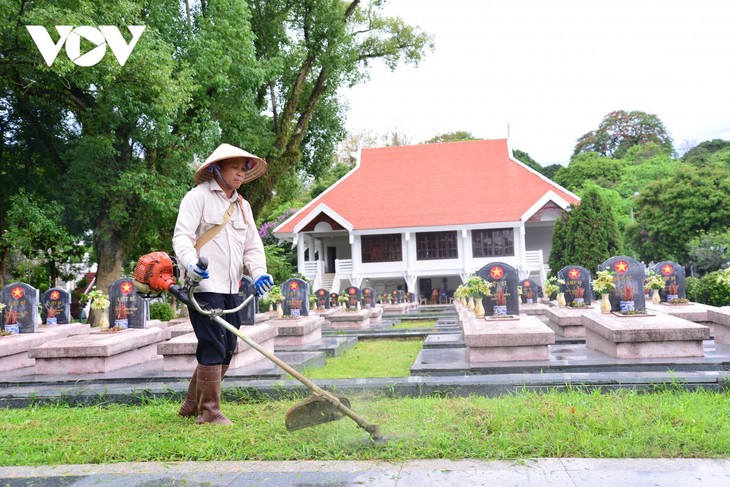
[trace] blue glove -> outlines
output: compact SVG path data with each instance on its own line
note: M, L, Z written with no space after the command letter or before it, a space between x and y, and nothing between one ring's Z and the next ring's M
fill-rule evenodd
M268 274L261 274L255 281L256 292L259 297L273 288L274 282L272 276Z
M209 274L207 269L203 269L196 263L189 263L186 267L189 276L198 281L209 278Z

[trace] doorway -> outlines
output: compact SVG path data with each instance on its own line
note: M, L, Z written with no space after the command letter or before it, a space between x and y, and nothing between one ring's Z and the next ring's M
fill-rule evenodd
M326 266L325 273L335 273L336 248L337 247L328 247L326 248L327 252Z

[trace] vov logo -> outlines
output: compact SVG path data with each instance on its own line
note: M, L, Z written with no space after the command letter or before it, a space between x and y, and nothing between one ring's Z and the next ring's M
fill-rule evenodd
M117 26L101 26L97 27L87 26L76 27L63 25L55 27L60 39L55 44L45 26L32 25L26 27L48 66L53 64L64 44L68 58L78 66L89 67L99 63L106 53L106 46L109 45L120 66L124 66L136 44L147 26L127 26L133 37L128 45ZM85 39L96 47L83 54L81 52L81 38Z

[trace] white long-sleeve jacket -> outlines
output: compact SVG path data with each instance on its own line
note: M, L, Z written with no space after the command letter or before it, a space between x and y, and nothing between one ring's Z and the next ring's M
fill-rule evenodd
M229 199L215 179L199 185L189 191L181 201L173 238L173 249L180 263L184 266L191 262L197 262L199 257L206 257L208 261L209 278L201 281L197 291L233 294L238 292L244 264L248 267L255 279L267 271L265 254L263 244L256 227L250 205L236 193ZM226 226L197 252L194 247L196 240L210 228L221 223L231 203L238 201L234 213Z

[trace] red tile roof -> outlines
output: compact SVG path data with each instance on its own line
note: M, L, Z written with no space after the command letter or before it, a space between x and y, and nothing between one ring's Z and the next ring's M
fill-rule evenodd
M321 204L325 204L352 225L355 230L360 230L476 224L490 222L511 222L520 220L523 214L548 192L552 191L572 205L578 201L574 195L510 158L507 140L501 139L363 149L360 166L278 228L275 233L292 233L297 224L305 218Z

